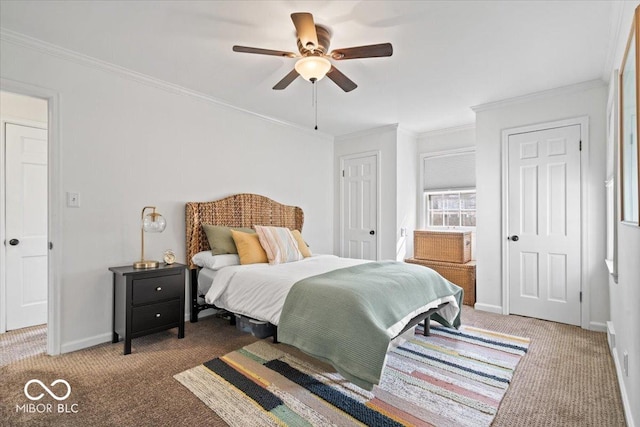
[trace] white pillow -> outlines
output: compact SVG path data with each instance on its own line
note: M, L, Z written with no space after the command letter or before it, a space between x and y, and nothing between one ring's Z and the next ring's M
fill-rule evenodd
M205 267L213 270L217 270L227 266L240 265L240 260L238 254L229 254L213 255L210 250L206 250L208 251L203 251L196 254L192 257L192 262L196 265L200 267Z
M266 252L269 264L278 264L302 260L304 257L301 253L298 247L298 243L289 229L284 227L262 226L254 225L257 234L261 245Z

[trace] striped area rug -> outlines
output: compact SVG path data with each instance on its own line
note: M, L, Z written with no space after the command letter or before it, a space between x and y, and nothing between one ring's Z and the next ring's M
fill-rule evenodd
M328 425L345 426L367 425L372 426L490 426L518 363L527 350L529 339L463 326L459 331L433 325L430 337L418 335L389 351L380 384L368 392L346 381L330 367L289 346L260 341L175 375L176 379L189 389L231 426L324 426Z

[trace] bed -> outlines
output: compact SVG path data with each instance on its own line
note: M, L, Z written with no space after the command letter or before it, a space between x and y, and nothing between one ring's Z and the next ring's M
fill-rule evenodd
M340 258L331 255L313 256L299 261L275 265L264 264L230 265L211 269L198 267L193 261L194 256L209 251L209 243L202 224L249 228L255 225L279 227L302 231L304 215L299 207L283 205L263 196L252 194L237 194L214 202L191 202L186 204L186 240L191 282L191 321L196 322L200 311L209 308L230 311L232 323L236 314L270 322L278 331L274 339L293 345L317 358L332 363L345 378L366 389L371 389L380 377L390 341L424 321L424 331L428 334L428 322L431 315L446 326L459 327L462 290L428 268L393 261L373 262Z
M219 307L203 302L206 289L198 289L198 273L200 269L193 261L193 257L197 254L210 249L207 237L201 224L209 224L233 227L244 227L249 228L256 224L278 226L285 227L302 231L304 216L302 209L298 207L283 205L266 197L254 194L243 193L230 196L216 201L204 202L187 202L185 208L186 240L186 252L190 273L191 305L191 322L197 322L199 312L209 308L221 309Z

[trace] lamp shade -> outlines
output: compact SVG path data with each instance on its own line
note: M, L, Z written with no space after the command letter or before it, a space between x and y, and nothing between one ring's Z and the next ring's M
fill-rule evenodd
M330 61L323 57L317 56L308 56L298 60L295 65L295 70L305 79L309 81L320 81L327 73L331 69L331 65Z
M148 214L143 217L142 229L146 232L162 232L166 227L166 221L162 215L154 212Z

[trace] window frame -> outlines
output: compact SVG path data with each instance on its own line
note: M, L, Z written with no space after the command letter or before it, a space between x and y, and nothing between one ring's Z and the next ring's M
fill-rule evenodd
M429 197L433 195L458 194L459 195L472 193L477 196L476 187L472 188L468 188L433 190L423 190L423 197L422 205L423 209L423 216L421 219L425 227L431 229L452 229L475 230L477 226L470 226L458 225L454 226L448 225L434 225L430 223L431 213L432 210L429 205ZM462 212L468 211L470 210L463 210L459 206L458 211L460 215L460 222L462 219ZM473 211L475 214L477 222L477 207Z

